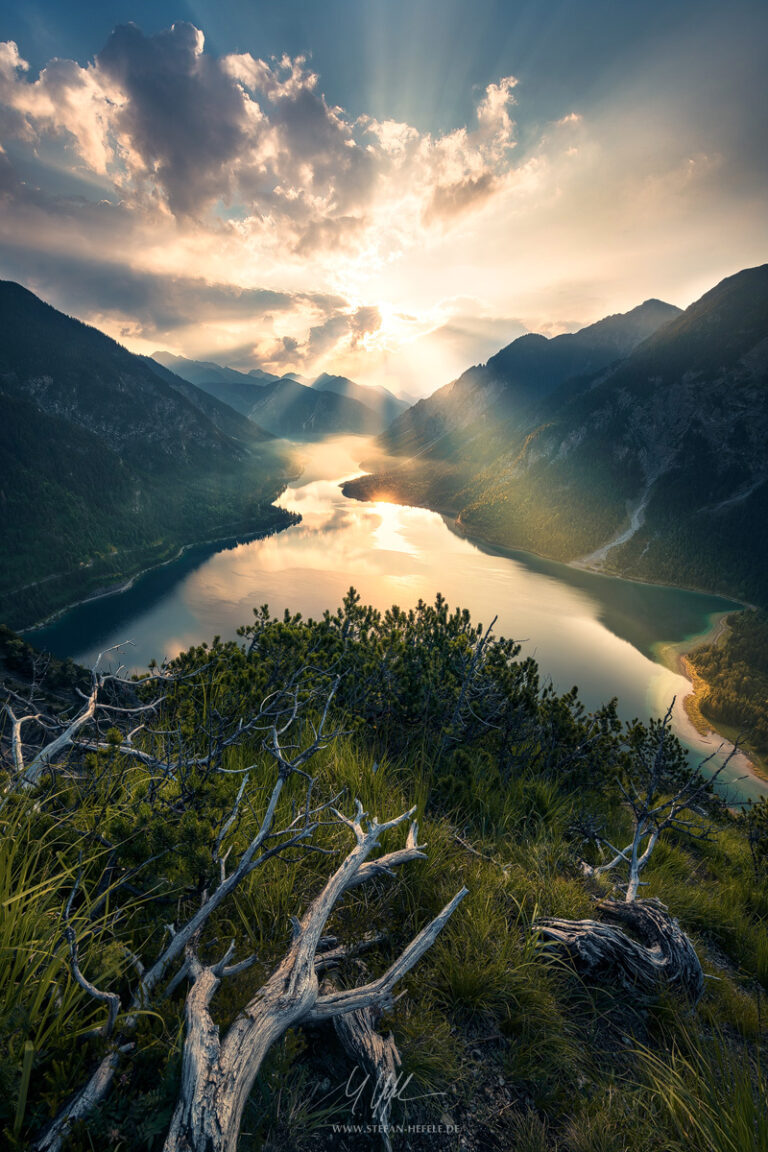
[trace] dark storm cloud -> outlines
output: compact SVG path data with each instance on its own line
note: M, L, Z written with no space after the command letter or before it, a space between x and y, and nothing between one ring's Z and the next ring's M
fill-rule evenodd
M193 215L206 203L228 193L230 182L229 165L246 143L248 127L242 90L221 66L219 59L203 52L203 36L193 25L182 22L156 35L147 36L134 24L117 27L96 59L99 69L128 96L117 116L117 127L129 137L146 168L162 184L173 212Z

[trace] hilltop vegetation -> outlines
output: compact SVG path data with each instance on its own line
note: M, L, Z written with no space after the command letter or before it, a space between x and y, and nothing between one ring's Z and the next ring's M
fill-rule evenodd
M580 858L599 859L588 842L597 828L616 844L627 834L629 818L617 786L658 743L659 724L620 724L614 701L588 715L574 691L558 697L512 641L498 640L443 602L379 614L350 593L341 608L317 621L260 610L237 642L202 644L134 686L102 682L104 710L34 776L34 788L21 788L5 713L0 962L0 1129L9 1148L25 1148L110 1049L109 996L121 999L113 1035L125 1038L108 1096L70 1134L68 1150L163 1148L179 1092L185 996L184 951L137 1009L131 999L157 958L239 867L282 773L275 827L299 828L310 803L321 815L310 842L269 858L212 910L187 950L188 963L215 964L234 942L231 964L252 955L251 965L222 980L211 1009L222 1034L287 953L293 917L302 917L355 840L327 803L350 819L354 797L382 821L415 807L423 855L355 887L330 913L326 950L350 945L371 933L363 950L330 970L337 988L374 981L464 884L469 891L433 944L406 976L380 1028L391 1028L411 1083L393 1110L394 1123L443 1124L443 1133L391 1134L394 1148L535 1149L539 1152L671 1152L694 1147L712 1152L768 1149L764 1104L766 949L768 836L709 797L690 831L713 830L704 840L681 831L664 834L644 874L647 895L661 897L693 939L709 978L696 1011L670 987L644 997L604 980L581 980L535 933L542 916L589 917L618 874L585 877ZM368 1095L354 1118L345 1091L351 1062L331 1025L290 1027L269 1051L245 1108L240 1149L362 1149L379 1147L378 1138L331 1127L371 1119ZM16 714L39 669L28 649L4 638ZM73 716L83 708L83 697L66 697L78 672L56 665L55 698L35 683L38 707ZM48 737L30 721L22 733L27 766ZM674 742L669 748L670 780L688 771ZM99 1001L74 979L72 938L81 975L103 995ZM398 853L404 837L392 828L380 850ZM139 730L134 719L114 708L146 708Z

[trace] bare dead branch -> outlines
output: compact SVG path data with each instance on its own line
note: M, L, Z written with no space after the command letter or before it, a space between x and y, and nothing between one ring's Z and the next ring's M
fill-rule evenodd
M383 976L361 988L320 995L317 972L317 952L325 925L337 901L351 888L382 835L411 818L412 810L380 824L375 817L364 829L362 807L357 801L353 818L339 813L339 819L353 831L356 843L295 926L292 941L282 962L234 1021L222 1040L210 1014L210 1004L221 977L214 967L203 968L188 948L188 966L194 981L186 1003L187 1023L182 1070L182 1087L165 1146L165 1152L194 1148L198 1152L235 1152L243 1109L268 1048L293 1024L329 1019L347 1012L381 1007L391 1002L392 989L428 949L466 892L463 888L440 914L408 945ZM416 834L408 837L413 847L403 850L409 853L415 852ZM368 872L368 879L382 871Z

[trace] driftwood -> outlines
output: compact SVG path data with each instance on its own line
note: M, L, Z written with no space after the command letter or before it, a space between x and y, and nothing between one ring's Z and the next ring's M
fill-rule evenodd
M703 992L704 978L700 962L691 942L676 920L657 899L648 899L629 902L604 899L596 905L606 921L587 920L575 921L552 918L539 921L535 924L541 936L566 953L579 973L591 979L616 986L639 997L655 994L663 983L679 989L695 1004ZM634 935L628 935L621 927L627 928Z
M712 786L736 752L736 744L708 780L701 773L711 756L695 768L689 767L670 733L674 699L661 722L652 722L645 744L636 749L623 778L616 781L621 799L632 820L632 840L623 848L616 847L603 835L593 817L583 817L576 827L582 840L593 841L603 856L607 848L612 856L597 865L581 861L582 874L591 878L625 869L624 900L602 899L596 906L605 919L574 921L549 918L535 924L541 936L567 955L579 973L640 998L657 993L662 984L678 989L695 1005L703 993L704 975L693 945L676 920L657 899L637 899L644 871L662 834L672 830L698 840L708 840L713 830L708 824Z
M74 979L91 997L107 1005L109 1015L97 1034L108 1040L108 1049L87 1081L64 1105L32 1146L36 1152L60 1152L75 1122L86 1119L108 1094L122 1055L133 1048L132 1038L141 1012L149 1009L174 966L180 965L165 991L166 997L186 976L194 976L201 967L194 950L211 916L246 878L269 860L290 849L301 849L310 842L321 815L331 807L332 800L311 808L312 779L302 770L305 763L333 737L326 732L326 723L338 680L334 680L327 692L319 724L310 726L314 738L307 746L285 745L285 739L300 711L298 680L286 690L285 699L268 699L247 723L233 722L227 735L221 738L215 756L248 733L268 731L264 746L277 763L277 774L260 825L238 860L232 858L231 847L224 851L224 843L236 820L251 774L247 769L231 811L222 824L211 853L215 887L204 891L200 906L184 923L167 925L170 938L155 961L146 967L139 957L131 957L138 979L124 1012L117 994L102 991L85 978L79 966L77 940L70 922L70 913L79 884L79 875L64 911L64 937L70 948L70 964ZM288 779L296 772L307 779L303 809L285 826L275 828L280 797ZM234 975L253 962L254 956L235 965L229 964L230 952L220 964L209 970L217 977ZM386 859L395 864L423 855L412 842ZM361 876L360 881L388 866L381 858L363 866L373 870ZM29 777L20 745L13 755L21 758L22 781ZM36 759L49 768L54 768L45 748ZM90 744L68 738L68 744L87 750ZM204 767L215 761L214 753L207 754ZM161 766L164 774L171 770L169 762ZM195 999L197 980L189 996ZM98 677L98 661L92 676ZM366 946L365 938L357 947Z

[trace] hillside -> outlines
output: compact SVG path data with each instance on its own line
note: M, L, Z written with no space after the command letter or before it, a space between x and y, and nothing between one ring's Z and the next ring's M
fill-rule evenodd
M339 395L354 399L375 411L380 418L381 425L384 429L408 409L409 405L382 387L368 387L360 385L344 376L322 373L311 383L314 389L333 392Z
M290 378L285 377L260 387L248 414L250 418L276 435L296 439L311 439L340 433L374 434L381 431L384 423L376 411L354 398L308 386Z
M765 938L768 817L765 801L737 818L717 799L659 720L620 724L614 701L589 714L574 691L558 696L513 641L493 637L441 598L407 611L366 608L352 591L315 621L258 610L237 641L215 640L182 653L169 667L129 686L55 660L40 685L35 652L0 627L0 665L7 688L36 702L14 750L10 723L0 727L4 963L0 967L0 1139L8 1149L64 1147L67 1152L129 1148L157 1152L378 1151L389 1123L395 1152L462 1149L468 1152L766 1152L764 1007L768 978ZM627 867L599 871L606 844L633 844L635 794L659 803L682 786L689 804L674 827L647 826L643 896L625 897ZM81 714L90 690L94 712L57 751L50 746L69 716ZM227 1140L199 1131L213 1092ZM393 1099L382 1107L381 1075L400 1075ZM625 934L615 924L655 924L657 932ZM569 932L589 947L568 949L556 935ZM51 751L43 772L37 759L42 744ZM681 954L697 980L681 979Z
M467 531L506 545L534 550L559 559L583 561L604 571L701 588L768 603L768 465L763 447L768 433L768 265L731 276L649 337L609 370L563 382L539 403L526 421L501 421L484 442L476 436L458 442L455 458L445 462L427 447L420 458L386 474L347 486L349 494L364 497L383 490L401 499L451 508Z
M0 438L4 468L0 488L0 526L7 549L0 579L0 618L15 626L29 623L63 604L169 555L191 540L276 525L283 514L268 507L281 488L290 463L271 435L170 372L164 376L99 331L61 314L15 283L0 282Z
M380 440L381 449L388 454L405 457L417 453L434 459L451 460L457 453L482 460L489 450L488 436L495 446L513 431L531 420L543 400L567 382L590 377L631 352L643 340L679 313L679 308L651 299L628 313L610 316L573 334L567 333L551 339L531 333L518 338L483 365L472 367L455 380L412 407L396 420Z
M163 379L173 377L177 380L182 379L196 389L198 393L210 398L212 403L217 403L247 418L264 381L240 374L241 379L211 379L203 378L193 383L188 380L188 376L198 374L190 372L183 378L157 360L157 353L146 360L154 372ZM211 365L213 370L219 365ZM225 368L226 373L232 371ZM178 360L183 358L172 358Z
M213 384L257 384L272 381L280 377L257 370L247 373L210 361L198 361L159 350L151 354L150 359L189 382L203 389Z
M297 373L287 373L281 377L255 368L246 374L213 362L191 360L164 352L155 352L148 362L162 374L167 368L266 429L275 436L302 440L328 435L348 433L378 434L408 407L384 388L364 388L346 377L324 373L311 382Z

